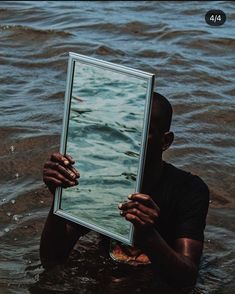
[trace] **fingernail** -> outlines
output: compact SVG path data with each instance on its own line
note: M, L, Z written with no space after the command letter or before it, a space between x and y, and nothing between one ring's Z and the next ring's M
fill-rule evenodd
M67 165L69 165L69 161L68 160L64 160L64 164Z
M120 209L122 208L122 204L120 203L118 206L119 210Z
M70 174L73 179L77 177L76 176L75 174L71 172Z
M131 199L132 198L132 194L129 194L128 197L128 199Z

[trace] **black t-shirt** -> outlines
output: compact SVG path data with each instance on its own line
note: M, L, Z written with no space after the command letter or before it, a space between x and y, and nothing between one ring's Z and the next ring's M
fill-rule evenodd
M204 231L209 203L209 191L207 185L197 176L175 167L171 164L163 162L163 172L158 182L153 184L153 186L148 188L149 189L148 193L160 208L160 213L157 225L157 230L169 245L172 245L174 240L178 238L187 238L204 241Z

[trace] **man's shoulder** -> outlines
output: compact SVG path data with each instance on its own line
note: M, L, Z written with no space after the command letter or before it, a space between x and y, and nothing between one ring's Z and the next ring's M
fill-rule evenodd
M170 163L164 161L164 171L165 175L168 179L173 181L177 183L195 182L203 186L207 187L206 183L197 175L189 171L187 171L176 166Z
M165 176L168 182L170 182L173 187L178 190L191 191L193 194L196 193L198 194L200 192L201 195L205 195L207 199L209 193L209 189L207 185L202 179L201 177L190 172L177 167L172 164L165 162L164 163Z
M199 176L195 175L190 172L177 167L172 164L164 162L164 165L161 184L161 194L157 195L162 195L160 199L156 197L157 198L156 202L159 203L160 210L159 225L159 230L165 240L171 244L178 238L188 238L198 240L203 240L203 233L205 225L205 220L208 209L209 201L209 191L207 186L203 180Z
M163 161L164 169L164 176L168 179L174 181L174 180L177 181L180 179L183 180L189 179L188 178L191 174L191 173L184 170L168 162Z

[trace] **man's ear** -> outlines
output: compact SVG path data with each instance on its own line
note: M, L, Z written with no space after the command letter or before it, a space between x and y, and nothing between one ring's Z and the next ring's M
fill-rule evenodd
M169 132L165 132L163 136L162 145L162 151L164 151L168 149L170 147L174 140L174 133L170 131Z

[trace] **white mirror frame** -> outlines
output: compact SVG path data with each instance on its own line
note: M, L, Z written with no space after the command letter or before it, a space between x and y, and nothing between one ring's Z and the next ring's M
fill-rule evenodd
M62 154L66 154L66 150L68 127L70 112L70 107L72 95L73 78L75 65L75 62L78 61L89 64L89 65L100 66L104 68L114 70L120 73L128 74L139 78L146 79L147 85L147 92L145 104L144 117L144 122L142 132L142 140L140 150L139 165L136 180L135 193L140 192L141 184L142 184L145 158L147 147L148 133L150 121L152 101L152 96L154 84L154 74L149 73L101 60L70 52L69 56L67 72L67 79L65 97L64 108L64 112L62 132L60 144L60 151ZM119 241L129 245L133 245L133 237L134 229L132 224L130 224L129 238L126 238L120 235L112 233L104 228L95 225L80 219L68 213L61 209L61 202L63 191L60 187L56 189L55 195L54 208L53 210L54 214L59 216L70 221L77 223L83 226Z

